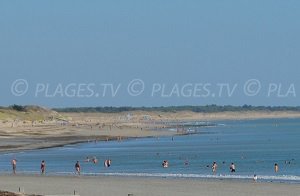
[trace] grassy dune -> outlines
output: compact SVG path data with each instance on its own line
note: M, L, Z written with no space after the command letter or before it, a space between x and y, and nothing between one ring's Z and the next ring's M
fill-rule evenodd
M34 121L53 120L62 120L66 119L66 118L57 112L56 112L52 110L37 106L24 106L21 112L11 107L3 108L0 109L0 120L5 121L15 120L26 121Z
M35 106L18 106L14 105L13 107L0 107L0 151L5 151L22 150L61 146L67 144L97 140L104 140L121 139L132 137L150 137L168 136L185 133L184 126L176 132L165 131L161 129L172 125L168 125L169 122L176 123L187 121L203 121L232 120L259 119L268 118L276 119L277 118L300 118L300 112L298 111L242 111L203 112L194 112L189 110L181 111L166 111L140 110L116 112L66 112L64 113L41 107Z

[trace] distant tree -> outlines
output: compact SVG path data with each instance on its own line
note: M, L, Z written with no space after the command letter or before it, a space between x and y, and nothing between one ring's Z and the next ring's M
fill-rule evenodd
M270 106L250 106L252 105L235 106L227 105L223 106L212 104L214 105L194 106L171 106L163 107L165 106L157 107L125 107L127 106L121 107L89 107L67 108L54 108L53 110L57 111L58 112L95 112L110 113L125 112L141 110L142 111L149 111L170 112L189 111L201 113L199 112L208 113L219 112L223 112L256 111L295 111L300 112L300 107L298 106L294 107L282 106L278 106L274 107Z
M26 111L26 107L24 106L13 104L15 105L10 106L10 108L14 110L19 111L25 112Z

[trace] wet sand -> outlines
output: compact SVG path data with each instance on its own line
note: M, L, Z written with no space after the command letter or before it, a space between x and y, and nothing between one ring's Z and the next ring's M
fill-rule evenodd
M281 196L283 195L287 196L298 195L300 191L300 187L299 184L287 184L254 182L250 181L224 180L210 180L188 179L158 178L130 177L96 176L98 177L74 176L14 176L0 175L0 188L7 191L18 192L19 188L27 194L56 195L73 195L75 190L76 195L89 196L99 196L103 195L126 196L132 194L131 196L163 196L167 195L182 196L194 196L198 195L209 196L249 196L254 195L258 196L263 195Z
M169 136L177 134L176 132L164 131L160 131L142 130L134 128L125 128L121 130L117 129L113 129L109 131L99 130L80 129L76 130L72 130L68 133L69 132L58 134L48 134L40 136L33 135L27 134L29 135L20 136L0 137L0 152L22 151L27 150L35 149L39 149L63 146L69 144L73 144L91 141L102 141L119 140L123 140L129 138L154 137Z
M58 115L64 116L67 121L51 120L53 121L34 121L10 119L0 121L0 152L19 151L54 147L94 140L114 140L138 137L150 137L171 136L177 134L184 134L184 132L168 131L159 130L165 127L168 122L200 121L233 120L273 118L275 123L277 118L300 118L300 113L294 112L230 112L208 113L196 113L187 111L177 112L155 112L135 111L133 112L109 113L63 113Z

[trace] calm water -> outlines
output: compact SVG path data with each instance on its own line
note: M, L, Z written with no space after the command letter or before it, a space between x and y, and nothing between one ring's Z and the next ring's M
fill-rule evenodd
M217 126L211 127L193 128L200 132L197 134L182 136L169 137L137 139L125 140L121 142L114 141L108 142L94 142L49 149L28 151L19 153L0 154L0 172L7 172L11 170L10 160L15 157L18 161L17 168L18 172L39 172L40 162L44 159L47 165L47 173L56 174L73 174L75 161L80 160L83 173L93 175L121 175L178 177L213 178L251 178L254 174L258 175L260 179L267 180L278 180L282 181L291 180L295 182L300 182L300 119L275 119L270 120L228 121L221 122L217 122ZM99 161L96 165L84 162L86 156L96 156ZM211 171L211 165L213 161L217 161L218 167L217 174L213 175ZM103 161L108 158L112 160L112 166L109 168L103 168ZM229 171L229 166L231 162L235 163L237 172L232 175ZM169 168L162 168L161 164L163 160L169 160ZM279 163L279 172L274 174L274 163ZM186 160L190 163L187 165L183 164Z

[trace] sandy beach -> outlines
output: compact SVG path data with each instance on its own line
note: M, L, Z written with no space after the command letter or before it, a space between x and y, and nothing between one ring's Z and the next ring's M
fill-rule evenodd
M272 0L256 1L250 0L140 1L18 1L0 0L0 62L1 66L0 133L0 196L227 196L300 196L300 54L300 0Z
M115 113L111 114L101 113L63 113L59 115L64 117L64 120L43 120L43 121L23 119L4 119L0 125L0 151L5 152L47 148L69 144L96 140L100 141L115 140L137 137L150 137L171 136L177 134L184 134L183 132L169 131L161 130L167 126L166 122L203 121L260 119L267 118L275 119L280 118L299 118L300 114L292 112L227 112L206 114L202 113L184 112L169 113L159 112L150 112L136 111L129 113ZM300 192L300 188L298 184L287 184L259 182L255 183L251 181L225 180L186 179L170 178L146 177L88 176L64 176L14 175L0 174L0 190L14 192L19 192L19 187L22 192L27 194L52 195L74 195L74 190L77 195L86 195L90 196L97 195L129 195L133 196L138 195L142 196L145 195L199 195L212 196L219 195L230 196L271 195L296 195Z
M150 112L140 111L113 113L59 113L42 108L39 108L26 113L10 111L1 111L0 126L0 152L16 151L54 147L94 140L102 141L124 139L138 137L152 137L169 136L177 134L184 134L184 131L174 132L160 130L169 122L196 121L202 122L224 120L236 120L257 119L270 118L274 119L281 118L300 118L300 113L296 112L229 112L207 113L197 113L188 111L174 112Z
M126 196L131 194L131 196L148 196L152 195L161 196L169 195L180 196L192 196L196 195L211 196L217 196L221 195L226 196L249 196L254 195L258 196L262 195L283 196L281 195L290 196L298 195L300 191L300 188L298 184L290 184L268 183L247 181L225 180L216 180L182 179L164 178L122 177L117 177L107 176L103 177L69 176L50 176L46 177L40 176L8 176L0 175L0 188L7 191L16 192L20 189L27 194L54 195L73 195L75 190L76 195L89 196L99 196L103 195Z

